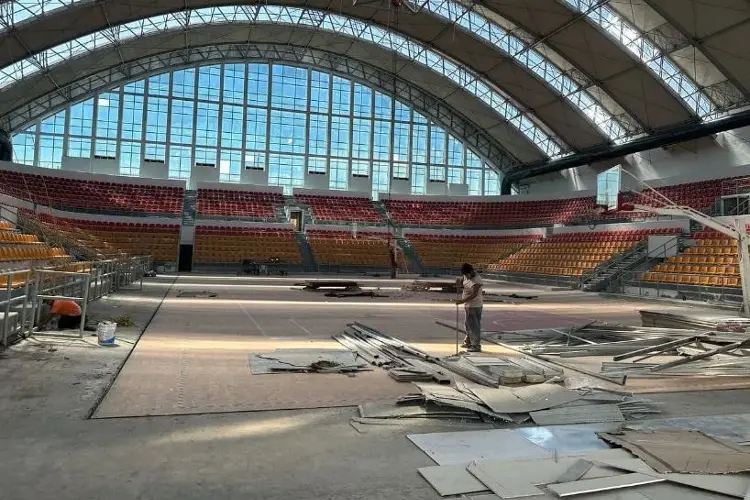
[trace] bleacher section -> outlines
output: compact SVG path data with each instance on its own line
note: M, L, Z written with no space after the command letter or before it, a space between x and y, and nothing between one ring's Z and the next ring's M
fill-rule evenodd
M406 226L413 225L426 225L450 227L491 227L563 224L572 221L575 216L594 209L594 197L581 198L555 200L508 202L468 202L385 200L383 202L392 218L399 224Z
M108 243L120 251L135 256L150 255L154 261L165 262L176 262L178 256L179 236L180 226L176 224L158 224L126 223L101 221L64 219L66 222L78 228L86 231Z
M606 231L583 233L573 233L554 235L524 248L498 264L489 267L495 271L568 277L575 278L579 277L586 271L593 269L616 256L631 249L650 234L671 234L678 231L669 229Z
M0 170L0 191L14 197L50 207L93 211L121 212L125 214L180 214L183 206L184 188L174 187L70 179L34 174L24 174L13 171Z
M467 262L472 264L481 271L496 263L521 249L525 246L539 240L540 236L485 236L463 235L459 236L415 234L404 235L417 252L421 261L427 268L448 268L459 269L462 264Z
M274 205L284 203L284 198L281 193L267 192L258 192L214 189L198 189L197 196L197 216L214 217L228 217L245 218L259 220L271 220L275 219Z
M713 204L717 197L722 196L722 179L714 180L695 182L655 188L655 191L664 196L679 206L686 206L705 213ZM620 204L627 204L660 207L665 206L665 201L650 191L646 190L637 193L628 192L620 194ZM601 219L630 219L656 217L654 213L646 212L615 211L602 214Z
M22 233L13 230L9 224L2 222L0 226L0 270L9 269L15 269L20 266L35 267L43 267L49 265L56 265L68 262L70 258L62 248L53 248L46 244L40 242L36 236ZM6 283L0 283L1 288Z
M321 265L352 266L386 269L390 268L389 243L387 233L374 233L360 232L355 239L351 232L339 231L309 230L306 234L317 263ZM399 253L398 265L404 271L405 265L403 255Z
M122 257L122 253L112 245L91 233L76 226L66 219L55 217L50 214L36 214L27 210L20 210L19 215L19 220L24 227L38 235L43 236L46 241L53 241L77 252L87 259L101 259Z
M197 226L195 229L194 264L223 264L230 263L240 265L245 259L261 263L266 263L278 258L281 263L294 264L301 264L301 255L292 229L215 226Z
M384 222L381 216L375 209L370 198L353 197L327 196L297 194L294 199L301 203L309 205L312 210L313 219L318 222L323 221L340 221L378 224Z
M673 284L709 286L740 287L739 262L736 242L717 232L705 231L691 235L696 242L695 246L687 248L677 256L667 258L664 262L654 267L643 275L642 280L649 282L659 282Z

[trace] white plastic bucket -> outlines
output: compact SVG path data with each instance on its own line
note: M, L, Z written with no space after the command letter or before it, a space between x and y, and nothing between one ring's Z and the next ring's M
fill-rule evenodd
M98 341L100 345L114 345L115 341L115 333L117 325L115 322L107 321L103 321L98 323L97 327L97 331Z

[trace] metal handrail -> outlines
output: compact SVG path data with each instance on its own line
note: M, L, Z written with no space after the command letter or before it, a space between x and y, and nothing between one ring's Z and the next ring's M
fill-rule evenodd
M630 256L641 250L649 244L647 239L639 242L629 251L619 253L612 259L606 261L598 265L594 268L583 273L579 281L581 285L592 279L597 275L617 265Z
M682 245L682 237L678 237L664 243L652 251L647 252L646 257L647 262L661 260L663 257L650 257L649 254L653 253L659 255L666 255L668 251L675 247L679 249ZM628 272L624 271L615 282L614 285L621 288ZM650 271L650 267L649 270L641 271L637 271L642 275Z

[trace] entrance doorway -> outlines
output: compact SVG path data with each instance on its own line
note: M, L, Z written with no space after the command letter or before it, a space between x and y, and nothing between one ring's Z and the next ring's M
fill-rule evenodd
M303 220L301 211L295 211L290 213L290 220L294 227L295 231L303 231Z
M185 244L181 244L179 249L178 272L192 272L193 249L193 245Z

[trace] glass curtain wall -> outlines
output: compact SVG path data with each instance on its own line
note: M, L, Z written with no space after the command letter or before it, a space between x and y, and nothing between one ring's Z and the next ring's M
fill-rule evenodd
M267 171L269 184L283 186L286 192L304 185L305 173L329 173L329 189L348 190L350 177L371 177L373 193L390 191L392 181L409 181L412 194L426 194L429 182L468 184L470 195L499 195L499 175L478 155L445 129L402 102L350 79L305 67L262 63L228 63L197 66L155 75L107 90L45 118L13 135L15 162L60 170L64 157L117 161L120 175L140 176L143 163L164 164L171 179L189 179L194 168L218 168L220 182L240 183L243 169Z

